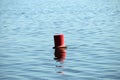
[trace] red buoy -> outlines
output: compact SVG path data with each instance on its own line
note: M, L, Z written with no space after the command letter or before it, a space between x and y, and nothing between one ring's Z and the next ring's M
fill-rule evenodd
M64 39L64 35L62 34L56 34L58 35L54 35L54 45L56 45L52 48L68 48L65 46Z

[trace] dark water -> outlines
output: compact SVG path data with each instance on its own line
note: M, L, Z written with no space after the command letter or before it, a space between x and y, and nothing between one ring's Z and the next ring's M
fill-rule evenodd
M120 0L0 0L0 80L120 80ZM63 33L65 36L65 43L67 44L68 48L66 53L67 55L64 63L60 62L56 62L54 59L54 49L51 48L54 46L53 35L57 33Z

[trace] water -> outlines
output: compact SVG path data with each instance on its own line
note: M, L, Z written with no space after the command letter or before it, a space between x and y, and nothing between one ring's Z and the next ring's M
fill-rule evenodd
M120 21L120 0L18 0L0 0L0 80L119 80L120 78ZM54 59L54 49L51 48L54 46L53 35L58 33L63 33L65 36L65 43L68 47L66 54L67 54L66 58L63 62L59 62Z

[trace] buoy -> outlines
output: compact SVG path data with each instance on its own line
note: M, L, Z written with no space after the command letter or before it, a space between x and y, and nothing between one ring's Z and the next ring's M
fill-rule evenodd
M62 34L56 34L58 35L54 35L54 45L56 46L52 47L55 49L56 48L67 48L67 47L64 42L64 35Z

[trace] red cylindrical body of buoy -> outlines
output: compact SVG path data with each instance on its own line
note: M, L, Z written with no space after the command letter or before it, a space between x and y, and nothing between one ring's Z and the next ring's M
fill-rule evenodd
M54 35L54 43L55 47L53 48L62 47L66 47L64 41L64 35L62 34L57 34L59 35Z

